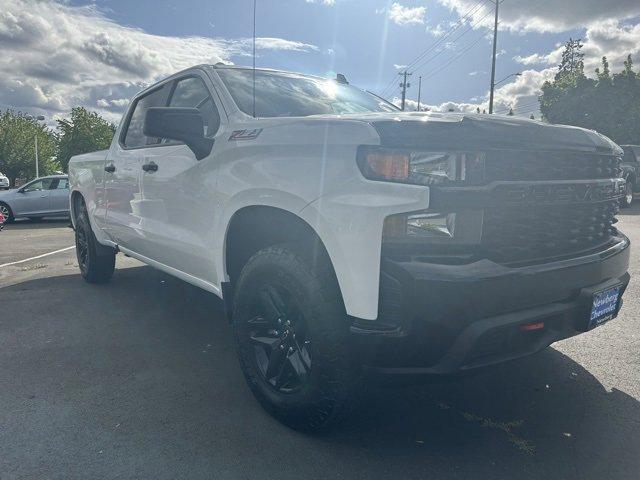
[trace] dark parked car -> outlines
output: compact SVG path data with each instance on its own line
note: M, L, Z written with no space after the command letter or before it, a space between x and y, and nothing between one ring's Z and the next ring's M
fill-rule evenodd
M636 145L623 145L624 154L623 161L621 165L623 170L623 175L627 183L625 195L622 201L622 206L627 207L632 205L634 193L640 193L640 185L638 181L640 174L640 146Z

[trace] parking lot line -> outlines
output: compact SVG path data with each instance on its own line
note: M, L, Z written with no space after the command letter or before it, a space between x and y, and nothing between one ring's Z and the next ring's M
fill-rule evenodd
M8 263L2 264L1 263L0 268L19 264L27 262L45 257L66 251L67 251L76 247L74 246L70 246L65 248L57 250L36 256L32 257L26 259Z

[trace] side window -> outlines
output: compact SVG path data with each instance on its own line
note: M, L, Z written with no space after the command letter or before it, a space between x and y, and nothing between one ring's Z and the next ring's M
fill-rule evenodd
M23 191L26 192L36 191L44 189L43 188L43 180L39 180L29 184L24 187L23 186Z
M55 179L51 178L45 178L40 180L35 181L29 184L23 188L23 192L27 192L45 190L50 190L51 186Z
M68 179L64 178L59 178L56 185L52 184L50 188L51 189L60 190L64 190L69 188L68 183Z
M130 118L124 140L124 147L133 148L156 144L160 142L159 138L146 137L143 133L144 122L147 109L153 107L162 107L166 106L168 96L170 89L170 82L138 99L132 107L133 111Z
M170 107L178 107L197 108L201 113L203 118L205 130L204 135L211 138L218 130L220 123L220 116L215 104L207 88L202 80L198 77L188 77L183 79L178 80L169 104Z

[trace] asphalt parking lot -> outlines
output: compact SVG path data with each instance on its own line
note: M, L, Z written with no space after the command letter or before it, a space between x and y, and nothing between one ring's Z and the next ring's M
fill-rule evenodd
M64 221L22 222L7 226L0 234L0 479L133 479L218 478L222 479L417 478L452 479L638 479L640 470L640 249L632 250L632 279L620 318L594 331L559 343L537 355L455 381L393 389L372 387L368 400L345 426L321 436L304 435L287 429L265 414L251 396L237 364L230 329L223 316L221 302L211 295L120 255L116 273L111 284L93 287L80 279L73 249L25 262L5 265L73 245L73 233ZM619 227L640 246L640 204L622 213Z

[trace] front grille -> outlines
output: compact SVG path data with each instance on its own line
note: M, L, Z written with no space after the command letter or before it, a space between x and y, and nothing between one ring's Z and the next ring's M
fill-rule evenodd
M485 161L485 181L503 180L524 181L557 180L578 180L619 178L622 174L619 157L592 153L576 152L537 152L515 151L508 150L488 152Z
M482 248L489 257L502 262L510 262L562 256L577 252L593 249L610 241L612 232L612 226L616 221L615 217L619 207L618 199L595 203L560 205L536 205L492 208L485 210L482 238Z

